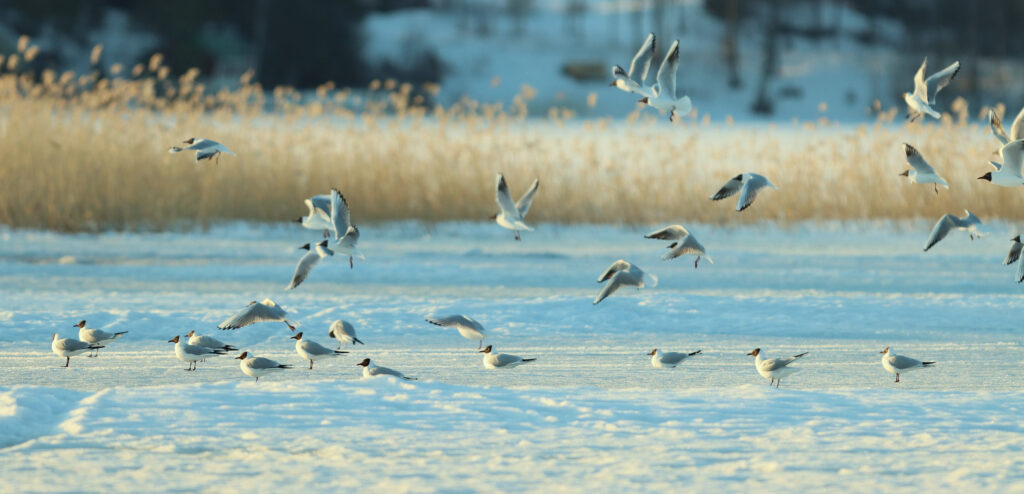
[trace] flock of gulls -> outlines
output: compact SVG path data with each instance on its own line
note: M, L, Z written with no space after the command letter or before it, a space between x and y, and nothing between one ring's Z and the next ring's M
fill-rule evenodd
M338 253L348 257L351 269L355 258L365 259L358 247L360 231L352 222L349 206L342 193L337 189L306 199L307 214L294 220L305 228L324 232L322 241L299 247L307 252L300 258L286 290L297 289L321 261ZM628 71L617 65L612 67L613 87L642 98L638 101L668 115L669 120L689 114L693 106L688 96L677 97L676 78L679 62L679 40L673 42L660 65L652 85L646 83L656 48L655 34L651 33L633 58ZM990 129L1003 146L997 151L1003 163L989 162L994 169L978 178L1003 187L1024 187L1024 109L1016 116L1008 135L996 113L989 111ZM927 58L914 75L914 91L903 95L908 108L907 119L912 122L926 116L941 118L935 109L937 93L952 82L961 67L958 61L926 78ZM426 316L426 323L457 330L465 339L476 340L486 369L512 368L536 360L495 352L492 344L484 348L485 327L468 315ZM490 218L502 227L512 231L516 241L521 240L521 232L533 230L525 221L540 183L537 178L518 201L513 201L505 176L498 174L496 188L497 213ZM341 320L332 322L327 335L338 343L337 348L328 348L299 332L294 335L296 353L313 368L315 361L347 355L347 345L363 344L351 323ZM94 358L100 350L126 333L88 328L83 320L74 326L79 328L78 339L52 336L52 352L66 359L64 367L70 366L70 357L87 353ZM213 337L191 331L183 337L175 335L169 342L175 343L175 355L194 371L198 362L240 350ZM596 280L604 285L592 303L598 304L624 286L639 288L657 285L657 278L622 258L612 263ZM703 245L683 225L669 225L643 237L670 242L662 259L669 260L692 254L696 270L701 259L713 264ZM777 188L763 175L747 172L732 177L709 198L715 202L737 195L736 212L750 208L761 191ZM263 322L283 322L293 333L297 326L287 319L286 311L269 298L259 302L255 300L217 326L228 331ZM928 251L955 229L967 231L971 239L985 234L981 220L968 210L963 217L945 214L934 227L923 250ZM909 169L900 174L914 183L949 189L949 185L913 145L903 144ZM757 373L778 388L782 379L800 369L792 365L808 353L804 352L785 358L766 358L759 347L751 352ZM244 374L257 378L294 367L243 351L236 357ZM189 138L183 147L171 147L169 152L195 151L195 161L219 159L220 154L235 155L226 146L210 139ZM936 364L896 354L887 347L882 352L881 366L900 382L900 374ZM652 350L649 354L654 368L673 368L703 351L681 353ZM385 376L416 380L399 371L377 365L366 357L358 363L364 377ZM1003 264L1018 262L1024 246L1018 234ZM1024 260L1015 275L1018 283L1024 281Z

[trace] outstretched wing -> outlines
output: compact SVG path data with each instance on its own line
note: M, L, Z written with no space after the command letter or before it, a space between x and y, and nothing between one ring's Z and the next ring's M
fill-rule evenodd
M961 62L957 61L951 65L927 78L925 82L927 89L927 100L930 104L934 104L937 93L942 89L951 83L959 71Z
M767 179L761 175L751 174L751 177L744 182L737 205L737 211L742 211L751 206L760 190L770 185Z
M600 283L606 281L618 272L623 271L629 269L631 265L627 262L623 260L617 260L608 267L597 280Z
M904 148L906 157L908 164L914 168L919 174L934 174L935 170L925 161L919 151L910 144L904 143Z
M652 60L655 53L656 40L653 32L651 32L632 60L628 74L629 78L642 84L646 80Z
M462 315L449 315L451 316L437 317L429 317L425 318L426 321L437 326L448 327L464 327L473 329L479 331L483 331L484 329L482 325L470 317Z
M245 308L223 322L217 327L220 329L237 329L255 323L267 321L280 321L283 316L283 311L278 307L269 307L259 303L255 303Z
M682 225L672 225L643 236L649 239L672 240L678 240L690 234Z
M914 95L919 96L921 99L926 100L927 94L927 87L925 81L925 74L927 63L927 58L926 56L914 77Z
M513 202L506 182L502 174L499 173L497 177L496 198L498 204L505 216L511 219L517 219L518 214L518 210Z
M620 277L623 275L617 272L613 275L608 283L604 285L597 297L593 300L593 305L596 305L615 292L620 287L621 283Z
M331 222L334 226L335 241L339 240L341 235L346 235L351 224L350 217L350 211L346 200L337 188L331 190L330 217Z
M925 247L923 251L927 251L940 241L946 237L955 226L955 218L950 214L946 214L937 222L933 229Z
M1003 145L1007 144L1010 140L1003 127L1002 122L994 110L990 109L988 114L989 118L989 125L993 134ZM1024 114L1024 109L1022 109L1022 114Z
M740 191L743 184L743 174L734 177L723 185L710 199L715 201L730 197Z
M677 39L670 47L657 73L657 82L660 86L659 95L664 94L668 95L674 101L676 97L676 76L679 60L679 44Z
M1021 255L1022 249L1024 249L1024 245L1020 242L1014 241L1003 263L1005 265L1009 265L1014 263L1018 261Z
M286 287L287 291L293 289L300 285L308 276L315 265L319 263L321 256L311 249L308 253L301 258L296 267L290 284Z
M1005 171L1014 174L1020 178L1022 175L1022 168L1024 168L1024 140L1018 140L1010 142L1003 147L1000 152L1003 157L1003 167Z
M1009 141L1015 140L1019 140L1024 139L1024 108L1022 108L1013 121L1009 136Z
M525 218L532 204L534 196L539 186L539 179L535 179L529 190L523 195L515 205L516 208L521 218Z

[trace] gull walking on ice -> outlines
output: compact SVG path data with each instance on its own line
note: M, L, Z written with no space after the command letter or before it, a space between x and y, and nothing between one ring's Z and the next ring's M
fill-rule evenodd
M300 356L309 361L309 369L312 370L314 361L330 357L335 357L349 353L348 351L332 350L311 340L303 338L303 333L299 332L291 338L297 340L295 345L296 351Z
M888 372L896 375L895 382L900 382L900 373L905 373L914 370L934 365L936 362L930 361L924 362L900 355L894 355L891 351L889 346L879 353L883 355L881 361L883 368Z
M255 377L257 382L260 377L287 369L291 369L292 365L287 365L281 364L273 360L261 357L248 357L248 352L244 352L234 359L241 360L240 365L242 372L251 377Z
M791 364L808 353L806 352L786 358L763 359L760 349L758 348L747 354L755 357L755 368L762 377L771 379L770 386L774 383L778 389L781 383L781 379L799 370L798 368L790 367Z
M59 338L59 333L54 333L51 340L51 350L58 356L66 358L66 364L62 367L69 368L70 357L93 351L103 347L102 345L92 344L72 338Z
M694 268L698 267L699 260L703 257L710 263L714 264L713 260L707 256L704 246L690 233L682 225L672 225L643 236L649 239L657 239L670 241L672 242L668 247L669 251L661 257L665 260L674 259L683 255L695 255Z
M181 340L180 336L176 336L167 342L175 343L175 354L178 359L189 364L189 367L184 370L188 371L192 371L196 370L196 362L211 356L222 355L226 354L226 349L215 349L202 346L192 345Z
M100 345L117 339L128 332L126 331L112 333L86 327L86 321L83 320L73 326L79 328L79 340L94 345ZM94 353L90 354L89 357L98 357L98 349L95 349Z

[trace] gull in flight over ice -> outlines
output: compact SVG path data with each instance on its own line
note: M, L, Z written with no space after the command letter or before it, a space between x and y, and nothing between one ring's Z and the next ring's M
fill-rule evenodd
M330 231L334 229L334 225L331 219L331 195L325 194L320 194L304 200L304 202L309 210L307 215L296 219L294 221L301 224L304 228L323 231L324 238L330 238Z
M982 228L982 222L978 217L968 210L965 210L966 216L962 218L947 214L940 218L934 227L923 251L927 251L944 238L954 229L967 230L970 238L973 241L975 237L981 237L987 234Z
M219 163L219 154L222 153L237 156L223 145L215 141L206 139L191 137L182 143L189 145L184 147L174 146L169 148L169 152L173 154L183 151L192 150L196 151L195 160L196 163L204 159L212 159L216 158L215 161Z
M927 62L926 56L914 78L914 93L903 93L904 99L908 106L907 118L912 122L925 115L938 119L940 115L933 107L937 93L949 84L957 74L961 64L957 61L940 71L925 79L925 74Z
M1011 239L1013 243L1003 263L1005 265L1010 265L1016 262L1020 259L1022 251L1024 248L1024 242L1022 244L1020 234ZM1024 280L1024 262L1021 262L1018 266L1015 279L1019 284Z
M290 338L297 340L295 345L296 351L300 356L309 361L309 370L313 369L313 365L314 361L330 357L335 357L349 353L348 351L332 350L309 339L303 339L303 332L299 332Z
M58 333L54 333L51 340L51 350L58 356L66 358L65 368L69 367L70 357L102 348L102 345L92 344L72 338L60 338Z
M484 353L483 362L484 367L488 369L509 368L518 366L524 363L535 361L535 358L524 358L514 355L499 353L494 353L492 345L487 345L489 346L479 352Z
M239 350L235 346L228 345L212 337L198 334L193 330L192 330L185 336L189 338L188 343L190 345L198 346L216 350L233 351Z
M698 267L699 260L703 257L710 263L714 264L713 260L707 256L704 246L691 234L681 225L672 225L643 236L649 239L657 239L671 241L668 247L669 251L662 256L662 259L667 260L674 259L683 255L695 255L694 268Z
M1016 140L1008 143L1001 148L999 152L1003 159L1002 165L991 161L989 162L996 171L991 171L978 178L980 180L985 180L990 182L995 185L1006 187L1018 187L1024 185L1024 176L1022 176L1022 167L1024 167L1024 140Z
M455 328L464 338L472 340L477 340L480 342L478 349L482 347L482 342L485 337L485 329L479 322L465 315L450 315L441 317L429 316L425 318L426 321L437 326Z
M651 356L651 361L652 367L659 368L674 368L688 358L694 357L702 353L702 350L698 350L694 352L687 353L667 352L660 352L659 349L655 349L646 355Z
M257 383L259 378L265 375L283 370L292 368L292 366L279 363L273 360L261 357L248 357L248 352L244 352L234 359L240 360L240 367L243 373L251 377L255 377Z
M685 95L677 100L676 95L676 75L679 63L679 43L676 39L671 46L660 66L656 77L657 83L653 90L653 97L644 96L640 101L662 112L668 112L670 122L675 115L685 116L690 113L692 106L690 98Z
M1006 133L1001 120L994 110L990 109L988 115L990 128L992 133L1004 146L1013 141L1024 139L1024 108L1022 108L1015 118L1012 123L1011 129L1009 134Z
M734 177L723 185L710 199L716 201L730 197L738 192L740 193L736 208L737 212L742 211L751 206L759 192L766 187L776 189L774 185L763 176L755 173L744 173Z
M389 368L378 366L372 363L369 358L366 358L356 365L364 367L363 372L363 377L366 378L384 375L394 376L406 380L418 380L418 378L405 376L403 373Z
M774 383L778 389L781 383L781 379L799 370L798 368L790 367L791 364L808 353L806 352L786 358L763 359L760 349L757 348L747 354L755 357L755 368L762 377L771 379L770 386Z
M895 374L896 377L895 382L900 382L900 373L903 373L933 365L937 362L932 361L924 362L900 355L894 355L891 351L889 346L879 353L883 355L881 361L883 368L890 373Z
M354 326L349 322L342 320L336 320L331 325L329 329L329 336L338 341L338 348L341 349L343 344L347 349L347 344L352 343L365 344L357 338Z
M500 212L491 217L499 225L514 232L515 241L521 240L519 231L530 231L534 229L524 223L524 219L532 204L534 196L539 185L539 179L535 179L532 185L517 202L513 203L508 186L503 175L500 172L497 176L496 197Z
M646 86L646 81L651 63L655 54L656 40L654 33L650 33L645 41L632 60L628 74L619 64L612 67L612 74L615 80L609 85L614 86L623 91L650 98L654 98L654 92L651 86Z
M327 240L324 240L314 245L308 243L299 248L309 251L298 261L291 283L284 289L291 290L299 286L308 276L311 271L324 257L333 256L335 252L327 247Z
M226 350L222 348L217 349L185 343L178 335L167 342L175 343L175 354L178 359L189 364L189 367L184 370L188 371L192 371L196 370L196 362L211 356L222 355L226 354Z
M937 187L940 185L949 190L947 182L940 176L936 172L933 167L928 164L918 150L909 144L904 143L904 149L907 163L912 167L899 175L909 177L911 182L922 184L933 184L936 195L938 192Z
M251 301L248 306L218 325L218 328L223 330L230 329L237 329L252 324L263 322L284 322L292 332L296 327L286 319L286 311L268 298L261 302Z
M349 256L350 265L350 269L354 268L353 257L365 258L357 246L360 235L358 228L351 224L350 211L347 202L342 194L336 188L331 191L331 215L332 229L335 233L335 250L341 253Z
M624 260L618 260L606 269L598 279L598 283L606 283L601 291L592 303L596 305L613 293L621 286L636 286L638 291L645 286L655 287L657 284L657 277L647 273L638 267Z
M112 333L86 327L86 321L83 320L73 326L79 328L79 340L89 344L98 345L115 340L128 332L126 331ZM89 355L89 357L98 357L98 348L94 353Z

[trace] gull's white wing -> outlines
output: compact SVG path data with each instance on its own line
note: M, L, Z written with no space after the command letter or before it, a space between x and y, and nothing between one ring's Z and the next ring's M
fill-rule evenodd
M608 267L605 272L600 275L597 281L600 283L605 281L609 279L617 273L617 272L627 270L632 266L627 261L621 260L617 260Z
M910 144L904 143L904 148L906 157L908 164L914 168L918 173L925 174L935 174L935 170L927 163L917 149Z
M290 283L286 288L287 291L295 288L301 284L306 279L313 268L318 264L322 257L312 249L302 257L298 263Z
M677 39L670 47L657 73L657 82L659 86L659 95L666 94L674 101L676 97L676 76L679 60L679 44Z
M605 284L600 292L593 302L594 306L612 294L620 287L623 274L623 272L616 272L611 278L609 282Z
M347 202L342 194L336 189L332 189L331 193L330 212L330 219L334 227L336 242L341 236L346 234L351 224L350 219L350 211Z
M942 89L951 83L957 74L960 68L960 62L957 61L940 71L927 78L925 84L927 88L928 104L934 104L937 93Z
M925 57L919 69L914 76L914 92L913 94L921 98L922 100L927 101L927 86L925 80L925 74L927 63L927 57Z
M715 201L730 197L738 192L743 184L743 175L741 174L734 177L723 185L710 199Z
M1019 140L1024 139L1024 108L1022 108L1015 118L1012 124L1008 140Z
M898 370L902 370L919 366L923 363L921 361L900 355L889 355L887 358L888 363L894 368Z
M327 194L319 194L321 195L316 195L309 199L306 199L306 204L310 209L311 213L315 211L323 215L329 219L331 211L331 195Z
M449 315L451 316L437 317L429 317L425 318L426 321L437 326L448 327L466 327L480 332L484 332L484 327L479 323L470 317L462 315Z
M349 226L348 229L342 237L338 240L337 244L342 247L350 249L354 249L356 246L360 236L360 232L356 226ZM360 253L359 257L362 257Z
M948 235L950 231L954 228L957 218L950 214L947 214L940 218L933 229L925 247L923 251L927 251Z
M761 366L762 370L770 371L777 370L785 367L807 354L807 352L786 358L775 358L762 361Z
M495 355L491 355L491 361L493 365L497 367L501 367L516 363L522 360L522 358L518 356L507 354L497 354Z
M763 176L755 174L750 174L750 178L744 181L743 185L737 205L737 211L742 211L748 208L754 201L760 190L771 185L769 181Z
M1024 243L1014 241L1003 263L1005 265L1009 265L1014 263L1018 261L1021 255L1022 249L1024 249Z
M265 321L281 321L286 312L278 306L270 307L260 303L256 303L248 306L218 325L218 329L237 329L252 324Z
M628 74L628 78L638 82L642 83L646 80L653 57L655 53L656 41L654 33L651 32L632 60ZM636 78L633 76L639 76Z
M663 255L661 259L668 260L673 259L683 255L691 254L696 255L706 256L705 248L691 235L680 241L670 246L670 250ZM708 262L713 262L708 258Z
M312 355L333 355L335 354L333 349L330 349L316 342L302 338L301 343L302 349L306 352Z
M521 218L525 218L532 204L534 196L539 186L539 179L535 179L529 190L523 195L515 205L516 208Z
M989 118L989 125L993 135L1004 145L1011 141L1010 140L1003 127L1002 122L994 110L990 109L988 114ZM1024 114L1024 109L1022 109L1022 114Z
M690 233L681 225L672 225L643 236L649 239L672 240L677 240L687 236Z
M56 349L67 352L89 349L92 345L83 341L71 338L66 338L62 339L58 339L56 343Z
M512 220L518 219L518 210L515 204L512 200L507 184L502 174L499 173L497 178L496 193L496 199L499 206L506 217Z
M1003 147L1000 152L1003 157L1003 167L1007 173L1011 173L1019 177L1022 176L1022 166L1024 166L1024 140L1018 140L1010 142Z
M256 369L264 369L285 368L287 367L283 366L276 361L267 358L259 357L255 357L247 359L246 358L246 362L249 367Z
M1016 279L1017 283L1021 283L1024 279L1024 262L1019 262L1016 274Z

